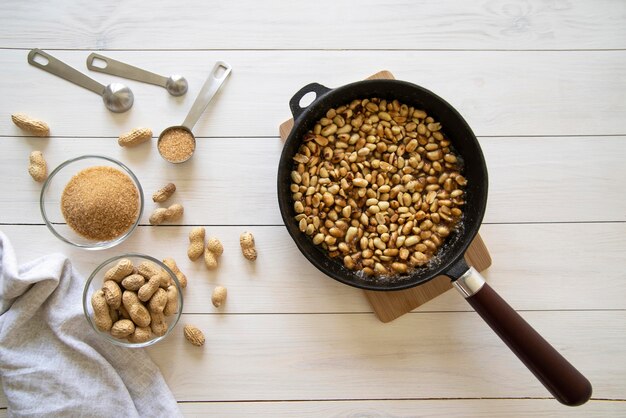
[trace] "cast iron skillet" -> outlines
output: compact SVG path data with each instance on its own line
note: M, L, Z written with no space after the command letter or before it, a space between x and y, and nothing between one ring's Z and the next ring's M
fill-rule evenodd
M395 80L366 80L331 89L316 83L309 84L296 93L290 101L290 107L294 117L294 127L286 141L279 164L277 183L279 204L282 217L289 233L304 256L323 273L343 283L359 288L378 291L406 289L426 282L442 274L448 276L455 286L468 302L560 403L572 406L581 405L591 397L592 388L588 380L582 375L509 306L484 280L478 272L466 264L463 255L479 230L486 207L488 183L487 169L479 143L467 123L451 105L433 93L419 86L407 82ZM350 103L353 99L360 99L375 97L391 100L396 99L405 104L424 110L442 125L447 136L464 162L463 174L467 179L464 212L460 228L448 236L445 245L438 250L436 263L430 264L394 281L377 281L365 278L355 272L344 268L341 258L331 259L323 249L313 244L311 239L300 231L296 221L290 189L291 179L290 174L294 165L292 158L297 151L304 136L329 109ZM316 99L304 109L300 105L300 101L307 93L315 93Z

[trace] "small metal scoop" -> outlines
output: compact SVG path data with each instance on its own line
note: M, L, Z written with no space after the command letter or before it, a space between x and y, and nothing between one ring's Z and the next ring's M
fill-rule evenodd
M188 83L184 77L176 74L169 77L165 77L137 67L112 59L96 53L91 53L87 59L87 67L91 70L151 84L163 87L173 96L182 96L188 91ZM96 59L104 62L106 66L100 67L93 64Z
M157 144L158 151L164 159L173 163L182 163L191 158L196 146L196 141L192 131L193 128L212 99L223 83L232 71L232 67L228 64L222 61L218 61L211 71L182 125L167 127L160 135ZM178 147L185 146L190 151L182 154L175 151L169 152L171 147Z
M96 93L101 96L107 109L113 112L120 113L127 111L132 107L134 100L134 96L131 90L123 84L117 83L112 83L106 86L101 84L75 69L41 50L37 49L32 49L28 55L28 62L32 65ZM35 61L36 56L42 56L47 62L45 64Z

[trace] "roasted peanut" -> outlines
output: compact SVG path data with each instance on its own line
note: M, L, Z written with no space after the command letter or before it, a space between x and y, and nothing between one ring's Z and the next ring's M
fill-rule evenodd
M257 253L255 245L255 241L252 233L248 232L243 232L240 236L240 244L244 257L249 260L254 261L257 257Z
M181 272L173 258L165 258L164 260L163 258L163 263L175 274L182 288L186 288L187 284L187 279L185 275Z
M136 128L131 131L127 133L120 135L118 139L118 144L122 147L133 147L145 142L149 141L152 137L152 133L151 129L147 128Z
M218 266L217 256L213 253L207 249L206 249L204 254L204 258L205 264L208 269L213 270L217 268Z
M162 313L167 303L167 291L161 288L158 288L156 292L153 294L148 303L148 310L151 312L160 312Z
M33 179L38 182L43 182L47 177L47 164L45 160L41 151L32 151L29 157L29 162L28 171L30 175Z
M212 270L218 267L218 260L219 256L223 253L223 247L220 241L216 238L210 238L207 243L207 246L205 250L204 257L205 263L208 269Z
M124 278L121 283L125 290L138 291L145 283L145 277L140 274L132 274Z
M211 251L213 253L217 256L221 256L222 255L224 250L223 246L219 240L219 239L218 239L214 237L208 239L207 246L207 250Z
M140 301L144 302L148 301L157 290L160 286L161 282L161 276L158 274L153 276L141 287L137 293L138 297ZM130 314L130 309L129 312Z
M110 331L112 336L119 339L127 337L135 332L135 324L130 320L126 319L122 319L114 323Z
M154 210L149 219L150 224L155 225L159 225L166 221L175 221L181 218L184 212L183 206L179 204L174 204L167 208L158 208Z
M225 302L227 295L227 290L225 287L221 286L217 286L213 291L211 301L212 299L212 302L215 307L219 307Z
M147 280L154 276L159 274L159 270L157 266L153 263L148 261L142 261L137 267L137 273L141 275Z
M205 342L205 338L201 330L194 326L190 325L185 325L183 330L185 338L192 344L196 346L202 346Z
M15 113L11 115L13 123L20 128L36 136L43 137L49 136L50 130L48 125L44 122L40 120L35 119L25 114L21 113Z
M107 271L104 276L104 281L112 280L117 283L119 283L125 278L133 273L134 269L133 263L127 259L121 259L115 266Z
M138 297L136 293L131 291L125 290L122 295L122 301L123 305L131 319L135 324L136 326L145 327L149 325L151 320L149 311L141 302Z
M132 334L128 336L128 341L132 343L141 343L149 341L152 337L152 333L150 327L141 327L135 326L135 330Z
M109 280L103 283L103 288L102 288L107 304L111 307L115 309L119 308L121 304L121 300L122 294L121 290L118 284L115 281Z
M174 183L169 183L163 187L153 194L152 198L154 202L162 203L169 199L176 190L176 187Z
M189 245L187 253L188 257L191 261L195 261L203 254L204 250L205 228L201 227L195 227L190 231L189 236Z
M165 321L165 315L161 312L150 312L151 317L150 326L153 334L160 336L164 335L168 329L168 325Z
M111 329L112 325L112 321L107 303L104 294L103 290L99 290L93 293L91 300L92 307L94 312L93 316L94 322L96 326L100 331L107 332Z
M178 292L176 286L169 286L167 289L167 301L165 306L163 312L166 316L174 315L178 310Z

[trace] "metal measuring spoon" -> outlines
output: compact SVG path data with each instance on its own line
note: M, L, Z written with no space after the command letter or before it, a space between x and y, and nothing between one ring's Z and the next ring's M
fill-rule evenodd
M132 107L134 100L134 95L130 89L124 85L119 83L112 83L106 86L101 84L75 69L41 50L37 49L32 49L28 55L28 62L32 65L96 93L101 96L106 107L112 112L121 113L127 111ZM48 63L44 64L35 61L35 56L40 56L46 59Z
M194 126L214 96L231 72L232 68L230 65L222 61L218 61L213 68L203 86L182 125L167 127L160 135L157 144L159 152L163 158L172 163L182 163L191 158L196 146L196 141L192 131Z
M164 87L172 96L182 96L188 91L188 83L184 77L176 74L169 77L165 77L137 67L112 59L96 53L91 53L87 59L87 66L90 70L104 73L134 80ZM94 59L102 60L106 65L103 67L94 66Z

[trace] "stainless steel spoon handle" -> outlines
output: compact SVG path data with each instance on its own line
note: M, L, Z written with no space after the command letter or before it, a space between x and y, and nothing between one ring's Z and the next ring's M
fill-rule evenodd
M185 120L182 125L190 130L193 128L212 99L223 83L232 71L232 67L228 64L222 61L218 61L213 68L196 99Z
M32 49L28 55L28 62L32 65L73 83L96 93L102 96L106 87L86 75L39 49ZM47 62L46 64L42 64L34 59L38 56L43 57Z
M162 76L140 68L112 59L96 53L91 53L87 59L87 66L89 70L108 74L156 85L166 87L167 77ZM97 59L103 61L106 65L103 67L94 66L94 60Z

